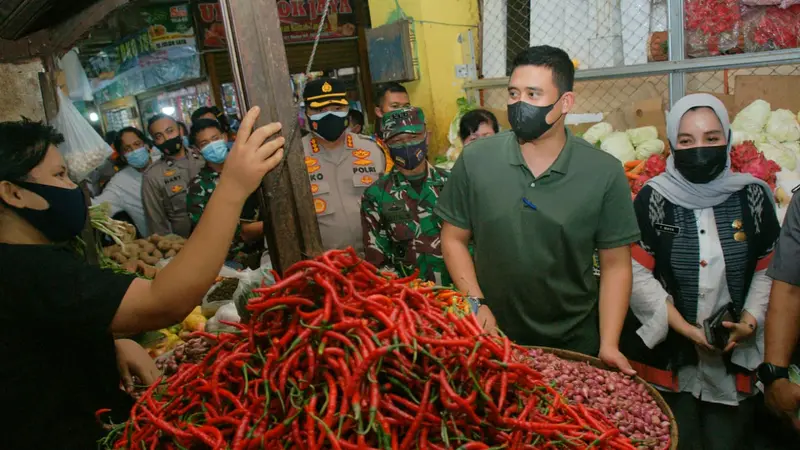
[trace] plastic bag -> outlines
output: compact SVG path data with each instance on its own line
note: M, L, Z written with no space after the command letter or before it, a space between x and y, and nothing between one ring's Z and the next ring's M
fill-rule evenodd
M250 269L239 271L223 266L220 272L219 276L223 278L235 278L239 280L237 287L229 299L213 301L208 301L209 297L219 285L219 283L211 288L204 298L201 307L204 315L212 315L223 305L234 302L238 304L241 300L249 297L253 289L261 286L262 282L269 284L275 283L270 271L271 267L265 266L255 270ZM239 316L244 316L241 312Z
M743 16L744 38L745 52L767 51L794 48L798 47L800 32L800 18L798 14L798 7L784 9L777 7L753 7L747 9Z
M738 0L686 0L684 4L685 16L685 31L686 53L688 57L702 57L737 52L739 47L742 21Z
M52 124L64 137L64 142L58 147L68 167L71 178L78 183L85 180L91 172L102 165L112 152L111 148L80 113L69 98L58 88L59 112Z

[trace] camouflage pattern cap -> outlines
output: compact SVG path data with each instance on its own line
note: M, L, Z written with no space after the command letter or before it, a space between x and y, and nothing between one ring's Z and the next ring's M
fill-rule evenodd
M387 112L383 117L381 121L381 137L384 142L400 134L420 134L425 132L425 118L423 110L417 107L410 107Z

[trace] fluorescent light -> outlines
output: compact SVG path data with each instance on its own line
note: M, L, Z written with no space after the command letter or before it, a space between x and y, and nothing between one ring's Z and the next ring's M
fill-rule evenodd
M99 121L99 117L97 113L95 112L90 112L89 116L89 120L92 122L97 122Z
M161 109L161 111L162 113L168 115L173 115L175 112L175 107L171 106L166 106Z

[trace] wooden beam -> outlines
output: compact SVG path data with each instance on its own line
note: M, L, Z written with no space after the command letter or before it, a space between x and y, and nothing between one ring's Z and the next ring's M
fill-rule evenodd
M261 187L262 207L262 218L266 221L265 231L272 263L280 273L299 260L319 254L323 249L305 164L297 113L294 106L283 38L280 27L276 0L221 0L235 81L243 101L240 106L243 114L249 106L258 106L262 109L258 126L271 122L283 123L283 134L287 140L284 165L266 176Z
M103 20L111 13L117 9L127 5L131 0L102 0L95 3L70 19L51 29L50 34L51 46L59 52L59 56L68 50L87 32Z
M0 39L0 63L13 63L33 59L50 51L50 42L48 30L42 30L15 41L10 40Z
M53 119L55 118L59 110L58 96L57 94L56 65L54 56L51 53L42 57L42 61L44 72L39 73L40 88L42 96L45 118L48 124L52 124Z

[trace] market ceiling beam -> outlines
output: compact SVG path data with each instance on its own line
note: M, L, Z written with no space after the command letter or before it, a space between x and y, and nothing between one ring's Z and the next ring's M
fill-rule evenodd
M40 30L16 40L10 40L0 39L0 63L13 63L52 54L59 56L68 50L84 35L91 29L107 17L111 12L128 4L132 0L102 0L95 3L71 18L49 29Z
M129 4L131 0L102 0L95 3L70 19L52 28L50 32L51 45L60 52L68 50L86 33L93 27L102 21L112 12Z
M243 111L252 106L260 106L261 114L257 125L264 125L270 122L280 122L283 126L283 134L286 138L285 163L264 178L261 189L262 207L262 216L272 264L279 273L297 261L322 253L322 244L305 163L297 114L293 101L289 72L277 8L276 0L221 0L221 4L235 80L240 97L240 106Z

